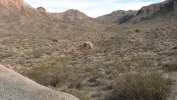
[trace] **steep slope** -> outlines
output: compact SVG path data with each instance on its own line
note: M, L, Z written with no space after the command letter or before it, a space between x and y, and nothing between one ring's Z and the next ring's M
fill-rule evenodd
M23 0L1 0L0 3L0 9L1 15L0 13L0 18L4 20L0 20L1 21L8 20L12 18L13 18L19 14L23 15L27 15L31 12L28 10L32 8L31 7L23 2Z
M42 13L33 8L22 0L1 0L0 3L0 20L1 22L5 22L18 17L24 17L34 19L40 19L48 21L52 21L53 20L52 16L49 13L45 12L47 13Z
M152 4L148 6L143 7L138 11L137 15L133 18L132 18L130 22L134 24L141 23L139 24L144 23L158 23L170 21L173 22L176 20L177 14L177 5L176 0L167 0L165 1L160 3L154 4Z
M114 23L120 24L124 22L125 22L135 16L135 15L137 11L130 10L128 11L118 10L116 11L115 11L110 14L109 14L102 16L98 17L98 19L108 23L111 23L109 22Z
M152 5L142 7L140 10L136 11L131 11L133 10L126 11L118 10L106 15L98 17L97 19L103 21L103 22L112 23L121 24L126 23L137 24L141 24L145 25L145 23L148 24L152 24L167 23L165 22L170 21L172 23L176 21L177 19L177 1L175 0L166 0L163 2L158 3L154 4L150 4Z

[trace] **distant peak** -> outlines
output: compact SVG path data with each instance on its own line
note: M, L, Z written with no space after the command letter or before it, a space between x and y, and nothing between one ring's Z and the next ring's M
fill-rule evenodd
M77 11L77 9L70 9L67 11Z
M70 9L65 12L81 12L79 10L75 9Z

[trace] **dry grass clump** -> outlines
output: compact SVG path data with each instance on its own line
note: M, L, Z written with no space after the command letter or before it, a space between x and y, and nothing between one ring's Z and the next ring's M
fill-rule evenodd
M77 82L75 83L80 82L80 81L82 77L80 73L81 69L82 68L76 67L70 67L66 66L65 61L60 58L53 58L53 59L47 62L47 61L42 63L41 66L33 68L33 69L23 71L23 75L24 75L34 80L40 84L47 86L53 86L55 87L72 83Z
M2 59L10 57L14 55L15 53L11 51L9 51L5 53L1 53L0 55L0 59Z
M174 60L167 62L169 63L162 64L162 68L167 71L172 72L173 71L177 71L177 51L174 51L174 53L173 51L171 55L173 56L171 58Z
M177 61L172 61L174 62L167 63L162 66L164 70L165 69L167 71L173 72L171 71L177 71Z
M63 87L58 89L59 91L71 94L76 97L80 99L81 100L90 100L90 97L82 91L75 89L68 89L67 87Z
M147 72L141 71L133 75L128 75L128 74L124 76L121 82L119 81L117 85L115 85L116 89L117 96L119 99L132 100L166 100L166 99L169 95L173 82L172 80L168 78L164 78L162 75L162 73L154 72Z
M155 67L156 61L156 59L152 57L148 57L147 55L139 55L137 56L132 56L131 60L132 62L133 63L137 65L136 67Z
M22 74L32 79L40 84L47 86L52 87L60 91L68 93L73 95L77 97L81 100L90 100L90 97L80 90L77 90L82 88L82 86L80 84L83 79L83 71L82 67L70 67L66 66L65 61L63 59L59 58L52 58L54 59L50 59L50 61L43 62L41 65L42 66L36 67L35 68L28 70L24 70ZM65 86L67 87L64 87Z

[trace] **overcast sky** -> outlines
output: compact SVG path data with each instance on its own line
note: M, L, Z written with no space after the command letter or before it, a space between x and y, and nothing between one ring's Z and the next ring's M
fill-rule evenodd
M137 10L141 8L142 6L146 6L153 3L156 3L164 1L165 0L23 0L30 5L35 8L43 6L47 11L48 12L63 12L69 9L77 9L82 12L83 12L89 16L92 17L97 17L103 15L108 14L114 11L119 10Z

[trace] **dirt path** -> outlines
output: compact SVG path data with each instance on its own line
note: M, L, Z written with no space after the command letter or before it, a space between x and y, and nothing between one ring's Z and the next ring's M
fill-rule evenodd
M1 65L0 66L0 100L80 100L75 97L65 93L59 92L57 92L41 85L40 85L33 81L15 72L14 71L7 68Z

